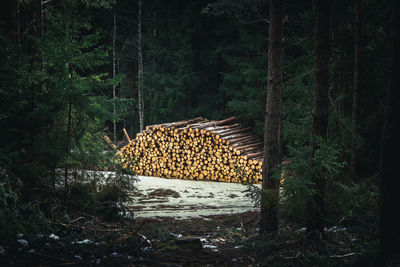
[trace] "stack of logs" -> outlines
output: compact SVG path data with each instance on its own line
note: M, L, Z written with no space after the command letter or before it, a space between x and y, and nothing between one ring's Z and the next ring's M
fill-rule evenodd
M178 179L201 180L207 180L238 183L261 183L262 177L262 170L263 146L261 140L250 133L250 128L241 128L235 121L234 117L218 121L211 121L201 117L190 120L147 126L143 132L137 134L136 139L130 140L129 144L122 148L120 154L124 167L133 169L139 175L153 176Z

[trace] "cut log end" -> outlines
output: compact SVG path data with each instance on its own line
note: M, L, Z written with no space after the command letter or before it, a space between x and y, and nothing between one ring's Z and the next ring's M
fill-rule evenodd
M130 140L128 134L124 132L125 137L129 140L129 144L121 149L120 157L124 167L132 169L141 175L147 175L181 179L200 180L241 183L242 182L261 183L262 175L262 159L262 142L256 137L250 134L250 128L240 128L239 124L234 124L234 117L218 121L212 121L199 117L191 120L147 126L146 130L136 135L135 140Z

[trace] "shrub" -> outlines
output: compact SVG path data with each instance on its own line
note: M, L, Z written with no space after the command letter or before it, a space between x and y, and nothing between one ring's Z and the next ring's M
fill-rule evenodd
M22 203L20 199L20 192L22 189L22 184L19 177L5 169L0 167L0 240L3 242L7 242L15 239L16 234L20 232L32 231L37 229L36 220L33 218L41 217L41 213L33 206L29 203Z
M327 187L326 195L328 200L330 195L334 193L331 189L330 184L335 181L340 173L340 171L345 164L339 160L340 151L335 143L328 140L317 139L318 148L314 150L311 142L307 144L298 144L288 147L288 160L290 163L284 166L285 179L282 184L282 208L287 218L297 223L304 224L305 220L306 206L307 202L315 192L313 186L314 184L313 180L317 177L324 177L327 182Z

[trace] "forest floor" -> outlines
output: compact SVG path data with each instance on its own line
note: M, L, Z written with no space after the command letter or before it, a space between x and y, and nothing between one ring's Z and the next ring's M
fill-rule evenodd
M282 220L279 233L275 238L259 238L258 233L259 212L254 207L252 201L245 197L245 186L236 184L173 180L157 178L139 177L137 189L133 194L135 201L127 204L130 211L134 210L135 218L122 217L112 222L90 215L79 212L71 212L63 217L41 222L45 231L16 236L14 241L6 246L0 242L0 266L12 265L23 266L30 265L55 266L216 266L376 266L377 238L374 234L373 225L364 218L342 218L334 225L328 227L325 231L326 237L324 241L313 243L306 241L305 227L289 225Z
M206 216L202 218L185 219L161 218L140 218L135 220L125 219L114 222L107 222L95 217L83 214L70 215L70 223L54 223L49 228L54 232L44 234L18 235L14 243L0 249L0 266L11 265L24 266L28 265L55 266L204 266L368 266L376 266L377 241L374 236L361 233L357 227L358 222L351 222L326 229L326 240L315 244L306 243L304 229L296 229L284 224L278 236L274 239L261 239L257 236L259 213L252 211L238 214Z

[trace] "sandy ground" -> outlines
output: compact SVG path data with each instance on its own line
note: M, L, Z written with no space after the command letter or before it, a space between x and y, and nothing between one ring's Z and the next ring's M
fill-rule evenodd
M136 218L153 217L173 217L179 219L196 218L213 215L240 213L248 211L256 210L252 201L245 194L246 186L241 184L218 182L197 181L187 180L169 179L154 177L138 176L139 181L136 184L137 190L132 193L134 202L125 204L133 211Z

